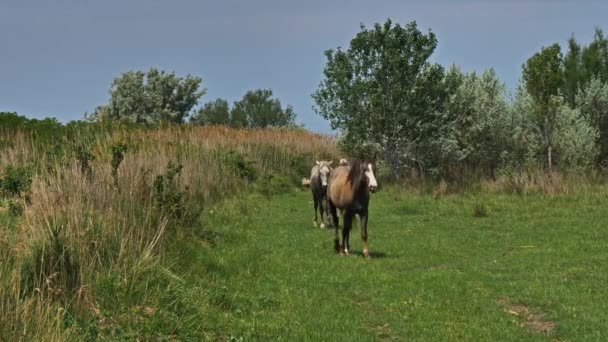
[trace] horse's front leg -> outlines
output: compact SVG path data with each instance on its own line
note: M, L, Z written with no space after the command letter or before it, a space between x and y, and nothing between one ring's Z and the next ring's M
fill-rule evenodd
M313 226L316 227L317 227L318 215L317 217L318 202L316 197L313 193L313 201L314 217Z
M322 198L321 197L319 205L319 209L321 220L320 228L325 228L325 211L326 199Z
M344 226L342 232L342 239L341 252L343 252L343 254L348 255L350 247L349 240L350 231L352 227L353 213L346 209L343 213L343 224Z
M359 214L360 220L360 224L361 238L363 242L363 255L367 258L371 257L370 256L368 244L367 224L368 222L368 213L369 212L365 211Z

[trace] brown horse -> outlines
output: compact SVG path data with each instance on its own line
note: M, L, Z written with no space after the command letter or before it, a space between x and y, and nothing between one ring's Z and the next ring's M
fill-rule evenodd
M328 185L327 193L329 209L335 230L335 249L342 254L348 254L350 247L350 232L354 216L359 214L360 222L361 236L364 246L363 251L364 257L369 257L369 251L367 237L368 208L370 199L370 192L374 193L378 185L374 173L375 164L371 161L353 160L346 166L340 166L334 169L331 173ZM342 239L340 244L338 230L339 232L339 225L337 209L341 209L343 220Z

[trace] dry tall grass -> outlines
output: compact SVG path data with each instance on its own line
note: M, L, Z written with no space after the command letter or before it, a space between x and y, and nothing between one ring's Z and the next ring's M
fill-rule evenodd
M125 283L131 281L162 255L165 238L181 228L184 218L193 218L204 206L241 192L247 184L224 159L225 151L230 149L250 160L261 177L273 174L284 174L295 158L311 165L318 158L339 156L333 138L297 130L279 129L240 130L223 127L200 127L182 126L153 130L123 131L84 137L94 158L91 162L92 176L83 173L76 155L70 150L67 140L62 154L47 146L36 146L24 132L4 132L0 138L12 141L12 146L2 151L0 165L37 165L30 195L31 203L27 204L22 218L16 227L0 227L0 329L7 340L68 340L72 331L63 324L66 314L77 315L81 312L98 315L95 293L91 290L99 276L111 272L119 274ZM186 213L177 218L174 211L161 207L155 194L156 177L165 174L170 161L183 166L177 180L177 186L186 204ZM118 171L117 183L112 176L110 147L117 142L126 142L128 149Z

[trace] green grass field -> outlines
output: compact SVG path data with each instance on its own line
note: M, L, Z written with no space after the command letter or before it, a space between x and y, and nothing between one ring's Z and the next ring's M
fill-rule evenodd
M520 341L601 341L607 339L608 305L608 265L605 193L598 191L584 195L532 196L462 195L439 198L409 194L387 187L372 197L369 227L370 245L374 258L367 260L360 256L361 246L358 225L353 230L352 243L355 254L341 258L332 251L333 230L313 228L309 192L301 192L273 197L270 201L258 196L227 202L203 215L204 231L195 238L183 239L170 248L179 257L168 260L158 273L161 297L147 300L164 309L150 308L149 329L182 339L283 340ZM474 215L475 207L485 209L485 214ZM134 330L145 331L140 323Z

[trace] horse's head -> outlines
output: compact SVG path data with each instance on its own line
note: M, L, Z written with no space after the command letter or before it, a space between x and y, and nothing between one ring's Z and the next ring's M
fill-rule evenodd
M332 161L316 161L316 164L318 168L319 177L321 181L322 188L325 189L327 188L328 181L331 168Z
M349 173L349 178L353 181L357 183L361 186L367 187L370 192L375 192L378 186L377 181L375 177L375 162L368 160L356 160L351 163L351 169Z
M377 189L378 185L377 181L375 177L375 164L373 161L369 161L365 160L362 164L364 168L363 172L364 172L365 177L367 180L367 184L369 189L373 194Z

